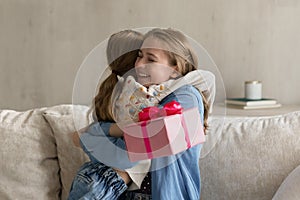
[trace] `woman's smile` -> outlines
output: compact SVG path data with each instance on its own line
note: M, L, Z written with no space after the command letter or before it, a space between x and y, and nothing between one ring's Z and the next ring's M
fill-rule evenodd
M151 76L147 74L142 72L138 72L137 75L139 77L146 78L144 77L149 77Z
M161 49L149 48L143 48L143 45L139 52L138 57L135 63L135 68L138 82L145 86L148 86L152 84L159 84L170 79L175 70L175 66L170 66L169 62L169 56L165 51Z

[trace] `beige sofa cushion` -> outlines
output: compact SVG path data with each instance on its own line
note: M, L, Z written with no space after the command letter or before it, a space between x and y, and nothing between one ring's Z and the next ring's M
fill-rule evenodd
M57 150L60 169L60 173L62 186L62 199L66 199L68 195L70 188L72 182L75 175L79 168L84 162L88 161L88 158L84 152L79 148L74 146L72 139L72 133L77 129L74 127L82 127L87 126L90 122L88 116L87 118L88 107L82 106L62 105L50 107L43 114L45 118L49 123L53 131L53 132L57 146Z
M35 199L52 200L59 199L60 190L59 171L55 142L51 129L48 124L44 119L41 113L44 109L39 109L23 112L18 112L10 110L4 110L0 111L0 166L0 199Z
M202 181L201 200L212 199L216 200L221 199L238 199L249 200L247 199L271 200L281 183L293 169L300 164L300 111L280 116L266 117L257 118L253 117L239 118L226 118L225 121L217 117L211 118L210 129L208 134L207 141L203 146L200 162L201 176Z

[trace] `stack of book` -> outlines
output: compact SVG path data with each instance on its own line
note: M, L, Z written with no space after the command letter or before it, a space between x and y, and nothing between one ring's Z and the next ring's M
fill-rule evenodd
M227 98L225 102L228 107L243 109L258 109L273 108L277 108L281 106L276 100L277 99L261 98L263 99L254 100L243 98Z

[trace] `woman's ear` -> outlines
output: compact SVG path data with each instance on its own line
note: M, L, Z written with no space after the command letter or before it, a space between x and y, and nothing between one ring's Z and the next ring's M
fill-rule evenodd
M176 77L180 76L180 74L178 70L179 69L177 65L173 66L175 67L171 67L173 68L173 72L171 73L170 78L178 78Z

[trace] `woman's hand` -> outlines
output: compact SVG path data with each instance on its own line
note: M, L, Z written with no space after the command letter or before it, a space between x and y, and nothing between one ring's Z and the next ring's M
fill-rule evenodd
M115 137L123 137L124 132L122 131L116 123L113 123L110 127L110 128L109 132L110 136Z
M73 142L76 147L81 147L80 142L80 134L81 134L86 131L88 127L84 127L86 128L83 128L78 131L73 132L72 135Z
M80 143L79 132L76 131L72 133L73 144L77 147L80 147Z

